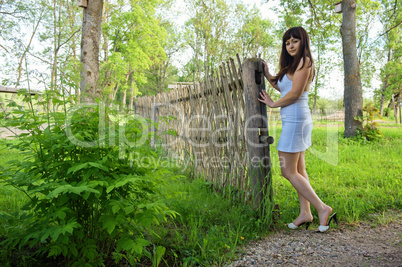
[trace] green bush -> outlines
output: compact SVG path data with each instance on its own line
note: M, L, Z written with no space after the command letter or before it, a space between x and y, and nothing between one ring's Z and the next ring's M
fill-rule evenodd
M372 104L367 104L363 109L363 116L361 117L355 117L355 119L360 121L364 123L363 128L361 128L357 129L356 134L356 139L363 142L368 141L378 141L384 138L384 136L381 131L378 127L378 123L375 120L376 117L381 118L381 115L379 114L379 110L371 105Z
M9 144L10 148L20 150L24 156L24 161L15 160L8 163L6 168L2 168L1 175L3 183L10 185L24 192L30 198L21 211L15 214L0 214L3 218L20 220L19 226L14 228L1 245L8 248L19 249L30 247L39 254L54 258L58 257L72 266L81 266L104 265L112 260L117 263L123 260L132 265L145 255L152 261L154 265L158 265L165 251L164 247L154 247L148 237L153 224L158 224L169 216L175 216L175 212L171 210L162 202L155 200L161 184L173 176L157 151L151 149L149 145L149 135L143 134L148 126L146 122L133 116L121 116L114 111L97 105L73 109L69 112L53 112L39 117L32 111L14 110L5 121L7 127L14 127L30 132L17 135L22 141Z

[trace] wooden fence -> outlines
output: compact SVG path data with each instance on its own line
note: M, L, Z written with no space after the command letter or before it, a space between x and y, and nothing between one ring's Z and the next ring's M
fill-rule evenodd
M177 90L156 95L138 98L135 105L136 113L157 122L157 136L156 143L165 147L184 163L189 163L188 159L192 158L193 166L195 173L204 177L219 188L227 188L231 186L244 192L249 190L249 183L247 177L248 152L245 137L243 133L245 120L244 115L245 103L242 77L241 62L237 55L238 67L236 67L233 58L221 65L216 75L209 75L204 83L184 86L180 84Z
M30 106L29 97L27 96L32 95L39 95L39 102L41 99L41 92L37 91L24 92L24 96L22 100L21 98L20 104L17 104L15 100L15 96L22 91L18 88L13 88L0 86L0 93L5 93L10 95L10 99L0 99L0 105L1 111L5 112L6 114L9 109L8 103L12 102L16 103L20 108L21 109L23 109L26 103L27 104L29 108ZM37 108L39 111L39 104Z

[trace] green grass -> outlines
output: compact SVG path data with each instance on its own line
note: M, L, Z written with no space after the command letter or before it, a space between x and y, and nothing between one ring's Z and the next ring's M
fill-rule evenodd
M237 246L251 240L255 240L261 236L267 234L269 230L261 221L257 219L253 210L239 203L233 203L231 200L222 198L221 194L212 192L211 185L205 182L201 179L191 181L186 179L174 182L168 186L166 194L171 196L164 200L168 206L180 214L176 219L161 226L156 231L158 235L154 241L158 244L167 248L167 256L169 260L169 266L181 266L181 264L208 266L220 266L234 256L237 250Z
M8 143L12 143L16 141L12 140L10 140L0 139L0 166L5 166L8 161L18 159L16 160L20 159L19 151L15 150L10 150L7 146Z
M9 217L3 214L11 214L19 211L27 199L26 195L13 187L6 185L1 185L0 188L0 237L6 235L11 227L17 226L13 224L16 222L7 218ZM11 143L15 141L13 141L0 139L0 164L3 168L7 168L7 162L13 160L21 160L21 157L18 151L10 149L6 146L7 143ZM5 216L3 219L1 215ZM1 168L0 173L1 175Z
M381 128L386 138L378 143L363 143L342 138L343 126L339 124L326 125L317 121L313 131L313 146L306 154L307 171L312 185L320 198L337 212L341 223L349 223L364 220L371 214L393 209L401 209L402 205L401 177L402 171L402 130L401 126ZM164 188L165 195L159 197L172 209L177 211L180 215L154 228L154 232L149 237L157 245L166 247L165 264L169 266L194 265L206 266L221 265L235 256L239 245L266 235L273 230L266 227L250 208L224 198L218 193L212 192L211 185L200 179L186 178L173 181ZM281 177L276 147L280 132L280 125L272 126L269 133L277 140L271 148L273 171L274 201L279 205L280 219L273 228L281 228L296 217L299 211L297 195L295 190L285 178ZM13 188L0 186L0 211L9 213L18 212L26 198L22 193ZM21 159L18 152L7 150L4 139L0 144L0 164L5 167L8 160ZM9 221L5 223L0 221L0 237L7 234L7 227L18 227ZM316 223L317 213L312 208Z

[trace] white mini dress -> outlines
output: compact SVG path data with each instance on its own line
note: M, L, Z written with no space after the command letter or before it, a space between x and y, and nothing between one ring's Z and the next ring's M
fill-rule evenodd
M281 108L280 112L282 121L282 130L279 141L277 146L277 150L282 152L295 153L304 151L311 146L311 136L313 124L310 111L308 104L308 92L303 92L300 98L295 103ZM287 93L291 91L293 83L285 74L280 82L277 83L281 93L281 98L283 98Z

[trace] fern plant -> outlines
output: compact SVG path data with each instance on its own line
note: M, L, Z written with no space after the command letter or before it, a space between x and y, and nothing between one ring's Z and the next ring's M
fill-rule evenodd
M169 216L175 216L175 212L156 200L159 185L174 176L168 169L158 153L149 147L149 136L144 129L148 126L142 121L132 116L120 117L117 111L97 105L89 107L73 108L68 113L66 107L63 112L49 112L39 115L33 110L14 110L4 122L6 127L13 127L24 131L16 136L22 141L9 145L18 149L26 156L23 161L9 162L1 173L2 181L24 192L30 198L17 217L21 224L1 245L14 248L33 247L40 253L52 258L61 258L72 266L101 266L112 259L117 263L123 260L133 264L145 255L159 264L165 248L153 246L147 237L152 229L152 224L158 224ZM37 104L48 105L49 99ZM53 103L60 101L52 97ZM153 251L157 251L160 255L153 255ZM60 102L65 108L67 103Z

